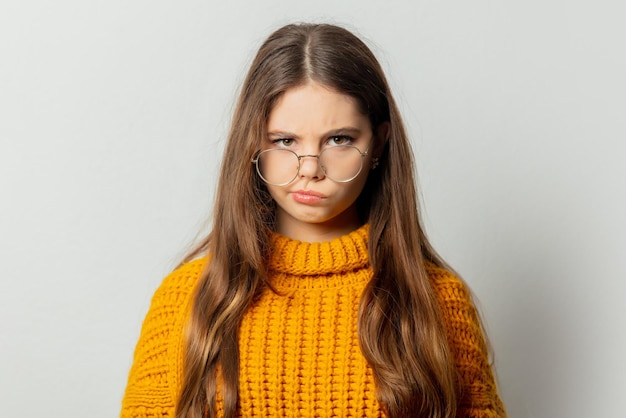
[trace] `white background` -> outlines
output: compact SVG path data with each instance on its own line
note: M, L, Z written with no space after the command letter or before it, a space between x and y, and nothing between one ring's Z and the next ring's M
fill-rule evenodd
M178 260L209 214L223 142L235 96L254 51L273 28L295 20L335 22L347 26L365 39L383 63L409 128L417 156L427 229L438 249L463 275L479 298L495 352L501 392L511 417L616 417L624 414L626 331L626 195L626 97L625 8L620 1L495 0L421 1L271 1L243 3L238 1L94 0L11 0L0 3L0 417L116 417L140 327L153 291Z

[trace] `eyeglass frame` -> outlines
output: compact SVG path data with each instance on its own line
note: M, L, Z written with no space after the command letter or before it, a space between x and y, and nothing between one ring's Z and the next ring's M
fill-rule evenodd
M352 181L358 177L363 168L363 159L369 155L369 148L363 152L357 147L353 145L338 145L324 149L317 155L312 154L298 155L295 151L284 148L273 148L257 151L251 161L256 166L256 170L260 178L267 184L272 186L281 187L289 185L298 177L301 167L301 162L302 158L308 158L306 157L316 158L318 165L326 177L337 183L347 183ZM276 150L287 151L295 155L298 160L298 168L293 178L287 182L277 184L268 182L260 172L259 163L259 159L262 154L268 152ZM320 156L326 151L337 147L346 148L355 148L359 153L361 158L360 163L360 168L354 176L346 180L338 181L327 175L325 167L320 162Z

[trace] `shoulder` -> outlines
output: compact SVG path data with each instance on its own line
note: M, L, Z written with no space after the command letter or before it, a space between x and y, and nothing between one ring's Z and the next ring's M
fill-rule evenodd
M431 263L427 263L426 269L429 279L439 303L447 305L452 303L471 304L471 293L463 280L451 272L443 268L437 266Z
M206 259L197 259L181 265L168 275L163 280L153 295L151 302L150 310L144 322L144 327L146 321L150 322L154 325L164 324L170 324L174 321L178 320L180 315L185 315L194 289L206 265Z
M189 296L192 292L207 263L207 258L199 258L183 264L178 267L165 278L155 292L152 301L152 307L160 302L167 304L168 300L172 302L179 301Z

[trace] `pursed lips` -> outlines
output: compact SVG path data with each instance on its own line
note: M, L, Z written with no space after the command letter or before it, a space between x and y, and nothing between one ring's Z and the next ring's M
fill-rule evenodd
M290 193L296 202L308 204L312 204L317 203L323 200L326 196L323 194L315 191L309 190L298 190Z

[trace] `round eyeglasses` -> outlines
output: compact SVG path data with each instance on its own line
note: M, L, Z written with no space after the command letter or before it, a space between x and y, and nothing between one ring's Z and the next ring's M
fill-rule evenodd
M255 164L258 174L265 183L275 186L286 186L295 180L299 173L302 158L310 157L316 158L321 169L326 177L338 183L345 183L354 180L362 170L363 158L368 155L368 151L362 152L356 147L351 145L338 145L323 149L318 155L298 155L293 150L277 148L259 151L251 161Z

